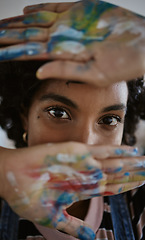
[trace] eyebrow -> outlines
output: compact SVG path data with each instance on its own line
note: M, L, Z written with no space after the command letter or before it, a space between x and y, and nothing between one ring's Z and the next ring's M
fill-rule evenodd
M76 109L78 109L78 108L77 104L73 102L73 101L68 98L64 96L52 93L48 93L50 94L43 95L40 99L40 101L47 101L52 100L60 102L68 106L72 107Z
M113 105L103 108L101 112L104 113L104 112L108 112L114 110L125 110L126 112L127 108L126 105L122 104L115 104L117 105Z

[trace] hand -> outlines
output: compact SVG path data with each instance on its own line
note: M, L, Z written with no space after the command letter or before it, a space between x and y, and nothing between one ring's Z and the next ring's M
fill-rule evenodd
M1 195L9 204L16 213L29 220L44 226L56 228L76 237L82 236L85 239L94 239L94 234L90 226L81 220L68 215L66 209L74 202L98 196L116 194L139 186L145 182L145 171L144 167L145 163L145 157L139 157L135 149L130 147L116 146L88 146L84 144L73 142L67 142L69 143L47 144L21 149L16 149L12 150L8 149L0 148L1 164L0 173L1 179L0 183Z
M19 17L1 21L0 26L3 29L1 34L0 43L12 43L17 45L6 48L0 49L0 60L10 60L19 59L23 60L42 59L57 59L57 61L48 64L38 72L37 76L41 79L50 78L59 78L84 81L88 81L99 86L105 86L116 81L129 80L143 75L145 71L145 64L144 66L145 56L144 52L145 46L144 36L145 26L145 18L122 8L106 3L91 0L89 1L83 1L70 5L52 4L43 4L29 7L25 9L25 15ZM15 44L25 42L27 42L22 44ZM65 62L59 61L64 59Z

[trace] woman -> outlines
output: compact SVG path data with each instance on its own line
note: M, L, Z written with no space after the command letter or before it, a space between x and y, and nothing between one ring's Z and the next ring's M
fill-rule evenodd
M36 229L32 225L28 226L26 221L20 221L19 226L19 234L18 239L25 239L33 234L34 230L34 236L42 234L45 239L75 239L63 233L63 231L80 239L114 239L114 234L123 237L125 233L114 227L114 216L113 218L114 207L121 201L126 214L127 209L123 198L119 195L119 199L115 205L114 199L103 198L102 195L109 195L126 191L142 184L144 180L141 163L143 166L143 157L140 157L140 163L136 157L138 154L134 148L118 147L122 142L123 130L124 128L124 141L128 141L132 145L134 142L133 131L139 117L140 111L143 111L139 103L139 99L144 92L142 79L128 83L128 88L125 82L116 83L108 87L99 88L88 83L55 79L49 79L45 81L37 81L35 74L36 70L41 66L42 62L21 62L1 63L1 95L2 99L1 104L1 117L0 122L2 127L7 130L9 138L14 139L17 147L29 146L28 148L13 150L1 149L1 161L3 168L1 168L1 195L19 215L30 220L35 223ZM129 232L130 239L134 239L130 221L126 231ZM62 231L62 233L48 228L39 227L41 225L55 228ZM135 114L130 121L129 113L133 110ZM106 208L111 203L111 215ZM134 225L134 231L136 235L136 225ZM128 213L127 216L123 216L124 220L128 218ZM132 123L132 128L126 127ZM114 145L111 148L108 144ZM5 223L4 218L1 222ZM116 210L116 218L118 210Z
M17 147L29 146L28 148L12 150L0 149L1 159L1 169L0 194L19 215L35 223L60 230L80 239L95 239L101 238L109 239L113 237L123 239L133 239L133 233L130 220L125 224L126 220L130 218L122 194L109 199L111 207L111 217L106 208L108 200L101 195L110 195L126 191L142 184L144 179L144 166L143 157L136 158L137 153L136 149L116 146L121 144L124 128L124 143L135 144L134 133L135 125L138 121L140 114L145 112L138 103L143 87L143 81L139 81L128 83L129 95L125 81L108 87L103 87L113 82L127 80L144 73L143 56L144 41L141 29L144 29L144 19L132 13L126 14L126 10L121 10L115 6L103 2L87 1L78 4L67 13L61 15L46 13L23 16L10 21L2 21L0 27L2 28L0 42L6 44L13 44L33 41L37 43L1 49L0 54L0 60L17 59L57 58L80 61L79 63L67 61L63 62L55 61L45 65L38 72L38 78L55 78L55 81L38 82L35 76L35 72L42 63L21 63L1 64L1 118L1 126L8 131L8 137L15 140ZM73 23L78 31L77 18L78 12L82 14L81 24L85 21L84 31L88 25L98 22L98 16L101 23L106 21L106 10L110 12L109 26L100 30L100 24L93 26L93 32L87 29L85 45L80 44L84 38L75 39L72 49L67 47L71 45L58 41L60 36L57 25L65 22L69 34L72 30L67 23L71 16L75 16ZM1 223L2 235L1 239L16 239L17 231L17 218L6 204L2 212L2 219ZM45 229L36 224L36 227L46 239L70 239L71 237L55 230ZM125 22L134 21L135 32L130 24L128 29L123 23L123 34L116 37L116 31L110 32L118 22L120 23L120 16L125 16ZM137 220L133 218L134 235L137 239L136 225L142 210L138 206L144 207L144 201L142 192L142 204L138 205L130 196L129 201L138 209L134 208ZM32 234L33 225L30 225L30 233L26 232L25 227L27 223L19 223L19 240ZM49 10L54 11L54 5L45 5L47 6L32 7L30 11ZM93 15L93 21L84 14L92 14L95 9L100 15ZM65 9L55 8L56 12L62 12L71 6L67 5ZM50 36L50 42L48 32L57 34L57 41L54 36ZM93 83L102 86L101 90L91 85ZM99 45L98 40L105 33L105 37ZM118 218L118 212L122 221L116 225ZM40 234L34 228L34 236ZM93 44L97 33L97 44ZM74 40L66 36L63 40ZM130 112L136 114L129 119ZM124 127L124 119L127 107L127 113ZM49 31L45 26L53 26ZM115 20L112 25L112 13ZM98 12L99 6L103 11ZM36 29L30 28L36 25ZM11 222L15 223L11 228ZM24 229L24 235L20 232ZM109 143L115 146L108 146ZM59 78L64 80L59 82ZM114 67L112 72L112 63Z

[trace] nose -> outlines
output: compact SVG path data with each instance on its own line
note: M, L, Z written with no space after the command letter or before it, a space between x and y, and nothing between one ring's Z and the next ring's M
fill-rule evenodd
M83 143L90 145L100 144L99 143L99 137L95 129L91 126L83 126L81 127L75 131L72 135L73 135L72 140L75 141Z

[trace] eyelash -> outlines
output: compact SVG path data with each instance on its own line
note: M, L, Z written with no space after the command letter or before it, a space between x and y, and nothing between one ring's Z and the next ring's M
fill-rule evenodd
M67 110L63 107L59 106L55 106L47 108L43 111L47 112L50 116L51 117L58 120L71 120L71 117ZM102 119L99 119L98 124L103 124L109 127L113 127L117 126L117 124L122 122L122 119L117 115L106 115L100 118ZM66 118L58 117L54 116L49 112L51 111L55 111L53 112L59 111L63 113L65 112L67 116ZM116 123L111 125L112 124L108 124L104 122L103 121L110 118L115 119L116 119Z
M119 125L117 124L122 122L122 120L119 116L115 115L106 115L102 117L98 122L98 124L105 124L107 126L113 127ZM117 121L116 122L115 124L108 124L102 121L108 118L108 119L110 118L114 119L113 118Z
M47 108L43 111L47 112L50 116L51 117L58 119L71 120L70 113L69 115L68 110L64 109L64 107L58 106L52 106L54 107ZM59 111L64 113L65 112L68 117L66 118L58 117L54 116L49 112L51 111L55 111L53 112Z

